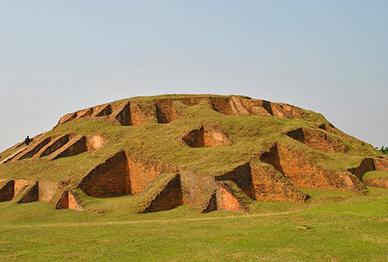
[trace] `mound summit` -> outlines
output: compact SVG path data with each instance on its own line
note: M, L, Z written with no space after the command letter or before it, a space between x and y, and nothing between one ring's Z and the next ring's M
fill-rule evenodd
M204 212L219 210L249 211L250 201L306 201L310 196L303 191L310 188L365 192L366 185L362 175L371 170L388 171L388 159L384 157L370 145L346 134L337 129L320 114L290 105L240 96L194 95L166 95L153 97L136 97L84 109L64 115L53 129L35 137L29 146L19 143L0 154L0 201L13 201L17 203L40 201L51 203L57 209L68 208L88 211L87 199L131 195L134 199L136 212L142 213L166 210L182 205L186 205Z

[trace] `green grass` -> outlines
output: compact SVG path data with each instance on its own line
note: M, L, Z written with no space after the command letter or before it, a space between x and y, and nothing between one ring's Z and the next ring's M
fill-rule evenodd
M367 172L363 177L363 179L374 178L383 178L388 179L388 172L384 171L369 171L371 172Z
M281 202L271 202L253 203L249 214L220 211L202 214L187 207L182 207L169 211L138 215L133 210L133 196L103 199L90 199L90 211L82 212L67 210L55 210L43 203L16 204L12 203L0 203L0 261L164 261L386 261L388 257L388 190L371 188L368 195L335 191L307 191L314 198L306 204Z

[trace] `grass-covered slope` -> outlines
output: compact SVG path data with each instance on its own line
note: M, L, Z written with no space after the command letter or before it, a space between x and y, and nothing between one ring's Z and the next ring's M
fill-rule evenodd
M194 95L169 95L154 97L136 97L85 109L65 115L53 129L35 138L29 147L19 144L0 154L0 179L48 180L58 182L74 191L91 173L95 182L100 184L103 178L109 176L126 184L127 188L119 188L124 193L141 193L159 174L189 170L196 175L216 177L227 173L246 163L261 162L261 156L274 148L279 151L265 163L270 164L297 187L332 188L360 188L348 170L357 168L366 157L372 159L379 156L379 152L370 145L345 134L330 124L321 114L288 105L236 96ZM254 188L253 198L258 198L259 188L268 187L268 183L264 184L252 173ZM188 134L193 134L199 146L193 147L186 143L183 137ZM126 153L125 159L117 160L114 156L121 151ZM303 167L299 170L295 170L294 165ZM126 178L117 177L122 174L126 173ZM311 172L317 177L308 177ZM119 163L114 167L112 163ZM304 178L299 180L299 175Z
M377 155L376 151L369 145L349 136L322 131L337 138L350 148L346 154L338 153L325 153L306 147L283 134L298 127L318 129L320 125L328 122L321 115L310 111L303 111L306 117L294 118L285 118L261 116L244 116L226 115L213 110L205 99L197 105L188 106L178 102L176 106L179 117L169 124L147 123L137 126L123 126L117 123L96 119L77 119L57 126L42 136L46 137L72 133L80 135L89 136L100 134L107 140L104 146L96 152L89 152L74 156L51 161L46 158L21 160L0 165L0 176L38 179L43 177L58 180L81 176L95 165L121 149L128 151L136 158L147 160L156 160L173 165L187 166L198 171L211 172L223 172L265 150L275 142L280 142L305 151L312 155L317 161L334 168L345 168L356 165L361 158L368 156L372 157ZM182 142L182 136L191 130L199 127L204 124L215 125L228 134L233 143L225 147L190 148ZM134 100L149 106L154 99L160 99L164 97L133 98ZM11 149L0 154L2 160L15 151ZM185 96L166 96L170 98L179 98Z

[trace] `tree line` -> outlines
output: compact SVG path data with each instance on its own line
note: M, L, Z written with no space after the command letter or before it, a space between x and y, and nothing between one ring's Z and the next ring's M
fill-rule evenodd
M384 146L380 147L382 148L377 147L376 149L379 151L380 151L385 154L388 154L388 147Z

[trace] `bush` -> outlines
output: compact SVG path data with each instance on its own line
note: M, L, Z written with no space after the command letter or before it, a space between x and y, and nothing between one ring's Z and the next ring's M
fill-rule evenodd
M384 146L380 147L382 148L377 148L379 147L376 148L377 150L382 152L384 154L388 154L388 147Z

